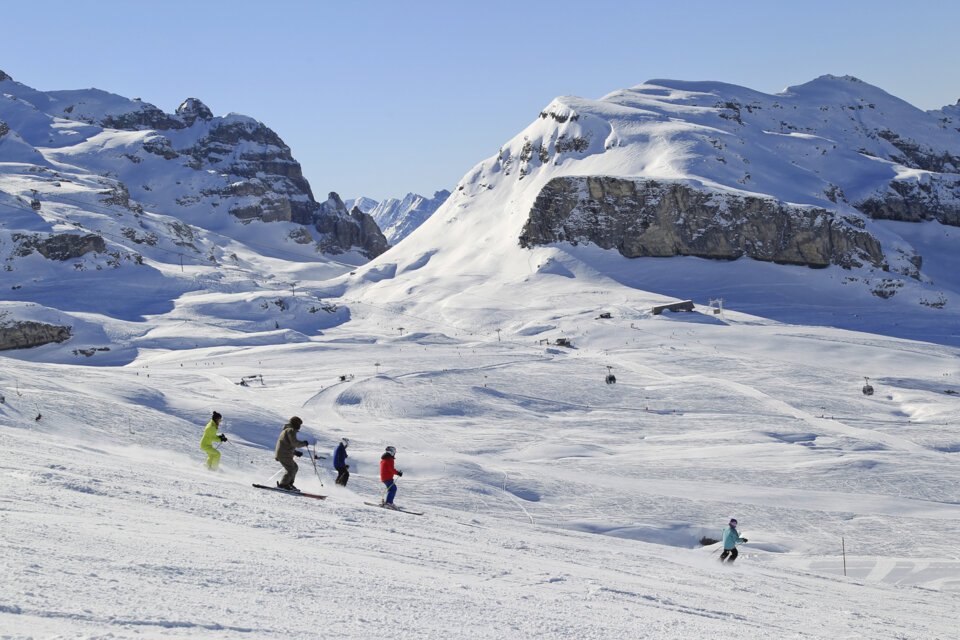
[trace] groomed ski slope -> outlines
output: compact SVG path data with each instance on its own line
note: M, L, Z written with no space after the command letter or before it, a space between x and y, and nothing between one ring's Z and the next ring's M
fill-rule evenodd
M960 627L960 569L955 534L960 516L959 366L955 348L819 327L785 325L738 313L654 315L617 306L610 321L577 310L598 302L585 295L552 314L530 315L523 330L475 333L382 306L355 304L351 322L299 343L147 351L125 368L97 368L5 360L0 377L1 568L0 629L1 638L463 638L953 638ZM304 434L328 457L340 436L349 436L352 476L348 489L334 487L329 469L322 468L323 488L304 457L296 485L330 496L320 502L251 488L279 469L271 454L282 421L295 413L305 420ZM398 447L397 467L404 470L396 503L426 512L421 518L362 505L378 496L377 459L387 443ZM205 471L197 442L212 409L223 412L227 442L220 473ZM735 567L721 566L699 537L716 537L732 515L749 541ZM563 335L576 336L572 350L538 342ZM861 395L862 375L870 375L876 394ZM235 384L251 374L262 374L264 383ZM208 327L198 323L193 329L201 345ZM843 574L841 536L847 551L847 578ZM463 321L479 327L483 311ZM610 365L618 383L603 384Z

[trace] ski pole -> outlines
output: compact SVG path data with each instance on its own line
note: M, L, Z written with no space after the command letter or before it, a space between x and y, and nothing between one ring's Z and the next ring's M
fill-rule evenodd
M231 441L228 440L224 442L231 445L235 450L237 457L237 464L239 469L241 462L241 452L240 447Z
M317 466L316 461L315 445L314 445L312 453L309 446L307 448L315 473L322 488L325 488Z

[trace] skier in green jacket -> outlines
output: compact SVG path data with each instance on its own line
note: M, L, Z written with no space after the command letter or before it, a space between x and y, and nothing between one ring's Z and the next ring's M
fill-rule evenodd
M227 437L223 434L218 432L219 427L222 417L217 411L213 411L211 419L207 424L204 430L200 445L201 450L207 453L208 457L206 463L207 468L213 470L218 470L221 453L213 445L213 441L227 442Z

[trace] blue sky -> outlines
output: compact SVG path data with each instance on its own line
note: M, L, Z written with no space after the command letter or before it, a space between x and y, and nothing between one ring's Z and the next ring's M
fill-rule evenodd
M725 81L772 93L827 73L854 75L927 110L955 103L960 96L960 65L956 65L956 25L960 24L960 3L916 0L910 3L865 0L630 2L625 0L441 2L361 1L330 2L214 0L147 2L23 0L3 4L0 46L0 69L27 85L46 90L94 87L145 100L171 112L186 97L200 97L217 115L236 111L259 119L278 132L301 163L318 199L335 190L345 198L366 195L377 199L453 187L468 170L529 124L555 95L595 97L654 78Z

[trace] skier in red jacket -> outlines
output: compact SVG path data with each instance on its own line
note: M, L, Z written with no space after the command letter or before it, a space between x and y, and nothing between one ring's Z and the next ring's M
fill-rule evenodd
M402 471L395 469L395 460L396 448L392 446L388 446L381 457L380 468L380 477L386 488L386 495L385 499L381 501L381 506L387 508L396 509L393 503L397 490L397 486L394 480L395 476L399 477L403 475Z

